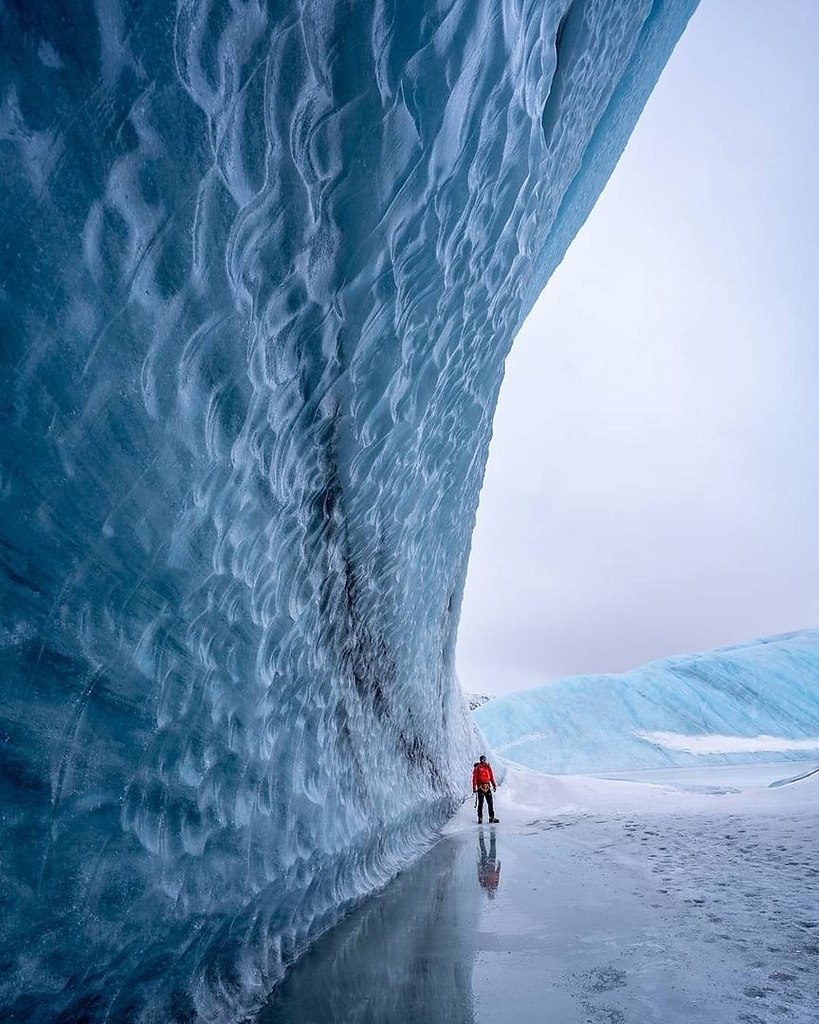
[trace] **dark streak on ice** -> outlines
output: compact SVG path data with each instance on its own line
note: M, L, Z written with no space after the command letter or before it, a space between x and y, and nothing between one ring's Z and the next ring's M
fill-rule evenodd
M583 52L583 24L585 16L586 0L573 0L560 20L555 37L555 68L549 92L541 116L541 123L545 142L548 147L552 144L554 133L559 123L565 91L570 82L571 66L576 57Z

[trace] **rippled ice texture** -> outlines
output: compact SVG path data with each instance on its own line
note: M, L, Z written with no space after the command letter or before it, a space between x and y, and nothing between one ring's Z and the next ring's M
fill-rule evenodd
M819 757L819 630L805 630L706 652L663 659L619 675L579 676L492 700L475 711L475 720L497 753L535 770L563 773L614 771L739 762L808 758L815 762Z
M453 646L468 550L502 365L512 336L605 182L695 0L515 0L250 2L219 0L70 0L38 4L17 0L0 7L2 218L0 301L4 362L2 441L2 900L3 940L0 1000L17 1019L229 1019L258 1003L287 963L353 899L381 884L422 847L457 802L475 751L473 729L453 673Z

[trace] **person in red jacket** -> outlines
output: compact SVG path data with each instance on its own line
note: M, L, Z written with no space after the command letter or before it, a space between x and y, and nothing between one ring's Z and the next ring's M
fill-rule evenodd
M474 764L472 779L472 791L477 794L477 813L478 823L483 823L483 805L485 799L487 803L490 823L496 823L500 820L494 816L494 812L492 792L497 788L492 768L485 755L481 755L479 761Z

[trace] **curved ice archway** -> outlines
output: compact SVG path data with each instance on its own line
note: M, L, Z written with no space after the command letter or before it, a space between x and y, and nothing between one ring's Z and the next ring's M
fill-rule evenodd
M475 738L451 667L461 590L502 364L514 333L603 186L696 0L391 3L262 3L237 1L69 3L7 6L1 11L3 240L0 275L4 351L2 737L5 1007L25 1018L229 1019L255 1006L290 961L353 900L382 883L426 844L459 798Z

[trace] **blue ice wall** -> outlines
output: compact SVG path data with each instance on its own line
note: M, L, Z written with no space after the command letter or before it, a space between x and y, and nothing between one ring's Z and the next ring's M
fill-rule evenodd
M806 630L721 649L659 660L622 674L575 677L497 698L474 712L475 720L497 753L535 770L561 773L610 771L741 762L819 758L819 630ZM782 743L739 743L737 751L721 741L710 741L702 752L679 748L680 739L670 740L650 734L735 738L749 741L761 736L778 738Z
M230 1020L258 1004L285 966L354 899L380 885L421 849L459 799L474 752L473 727L453 675L453 649L466 562L503 360L517 327L602 187L696 0L313 0L64 0L39 4L17 0L0 6L0 212L0 330L3 357L0 504L2 632L0 647L2 1003L14 1020Z

